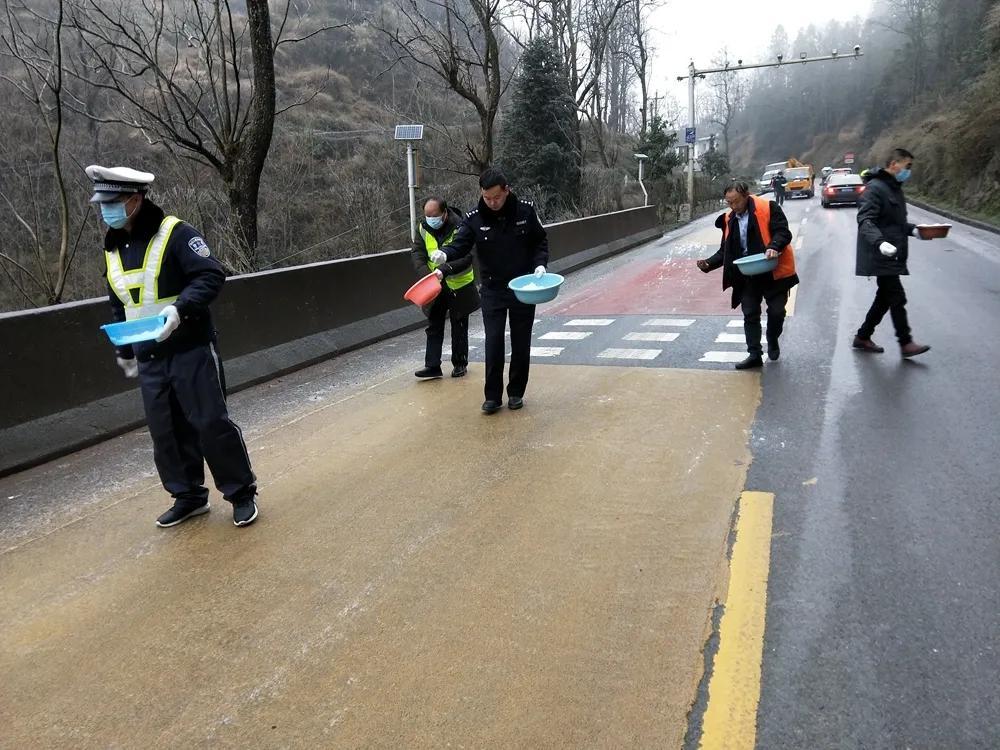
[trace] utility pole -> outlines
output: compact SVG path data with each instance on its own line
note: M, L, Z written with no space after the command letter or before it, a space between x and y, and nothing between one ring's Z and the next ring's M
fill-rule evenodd
M759 68L767 68L816 62L858 58L862 55L861 46L856 44L853 48L853 54L840 55L835 48L830 55L811 57L807 57L806 53L801 53L798 59L785 62L783 54L778 54L776 62L758 63L744 65L741 59L735 66L728 64L720 68L697 69L693 60L689 63L687 75L677 77L678 82L688 78L689 90L689 126L686 130L685 141L688 146L688 170L687 189L690 211L694 212L694 173L696 130L695 101L695 82L697 78L705 78L707 74L726 73Z

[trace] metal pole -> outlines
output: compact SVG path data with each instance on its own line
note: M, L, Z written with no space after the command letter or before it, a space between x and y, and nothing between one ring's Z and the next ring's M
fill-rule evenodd
M643 178L644 172L643 168L644 164L644 160L640 158L639 163L639 183L644 195L644 207L648 207L648 194L643 182Z
M687 187L688 199L690 210L690 216L693 217L695 211L694 204L694 166L695 158L694 156L695 146L694 142L688 145L688 174ZM689 124L692 129L696 127L695 104L695 89L696 71L693 59L689 65Z
M410 210L410 237L411 243L415 241L416 237L416 199L415 190L416 186L415 173L415 166L413 146L411 141L407 141L408 182Z

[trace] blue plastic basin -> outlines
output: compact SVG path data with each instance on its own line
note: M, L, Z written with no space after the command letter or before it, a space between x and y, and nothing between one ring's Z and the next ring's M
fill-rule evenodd
M742 274L747 276L764 274L773 271L778 265L779 258L767 259L764 253L751 255L735 260L735 264Z
M101 329L105 331L112 343L119 347L145 341L154 341L166 324L166 316L161 315L134 319L122 322L102 325Z
M551 301L557 296L559 288L564 281L564 277L558 274L546 273L542 276L526 275L512 279L507 286L512 290L519 301L526 304L537 304Z

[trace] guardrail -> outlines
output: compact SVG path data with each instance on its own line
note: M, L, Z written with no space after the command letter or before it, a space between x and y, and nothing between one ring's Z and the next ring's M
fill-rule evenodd
M415 278L406 250L230 277L213 308L230 393L336 355L424 325L423 315L400 296ZM145 421L135 382L125 380L115 362L112 348L98 327L109 320L107 300L101 298L0 315L0 357L4 363L0 376L0 477L139 427ZM548 225L551 271L568 272L660 236L655 207L645 207Z

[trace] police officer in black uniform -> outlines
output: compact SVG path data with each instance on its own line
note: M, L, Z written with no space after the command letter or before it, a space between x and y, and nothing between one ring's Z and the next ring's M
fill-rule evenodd
M170 527L209 511L208 490L204 485L204 464L207 460L218 489L232 505L235 526L247 526L257 519L256 481L240 428L229 418L225 397L225 381L209 307L223 286L226 274L201 235L193 227L169 215L146 196L155 175L126 168L107 168L92 164L85 171L95 184L91 202L98 203L104 223L109 227L105 239L105 259L111 309L115 322L163 314L167 319L156 340L117 347L117 361L127 377L139 379L147 421L154 446L154 460L163 486L174 497L174 505L157 519L157 526Z
M447 263L466 256L476 247L481 271L481 300L485 331L485 400L481 408L487 414L496 413L502 406L506 321L510 317L511 359L507 389L508 407L513 410L521 409L529 375L531 337L536 307L520 302L506 284L515 277L532 274L538 277L544 275L549 256L547 235L532 204L518 199L510 190L504 174L496 168L488 168L480 177L481 198L477 209L467 214L451 242L430 256L432 263Z

